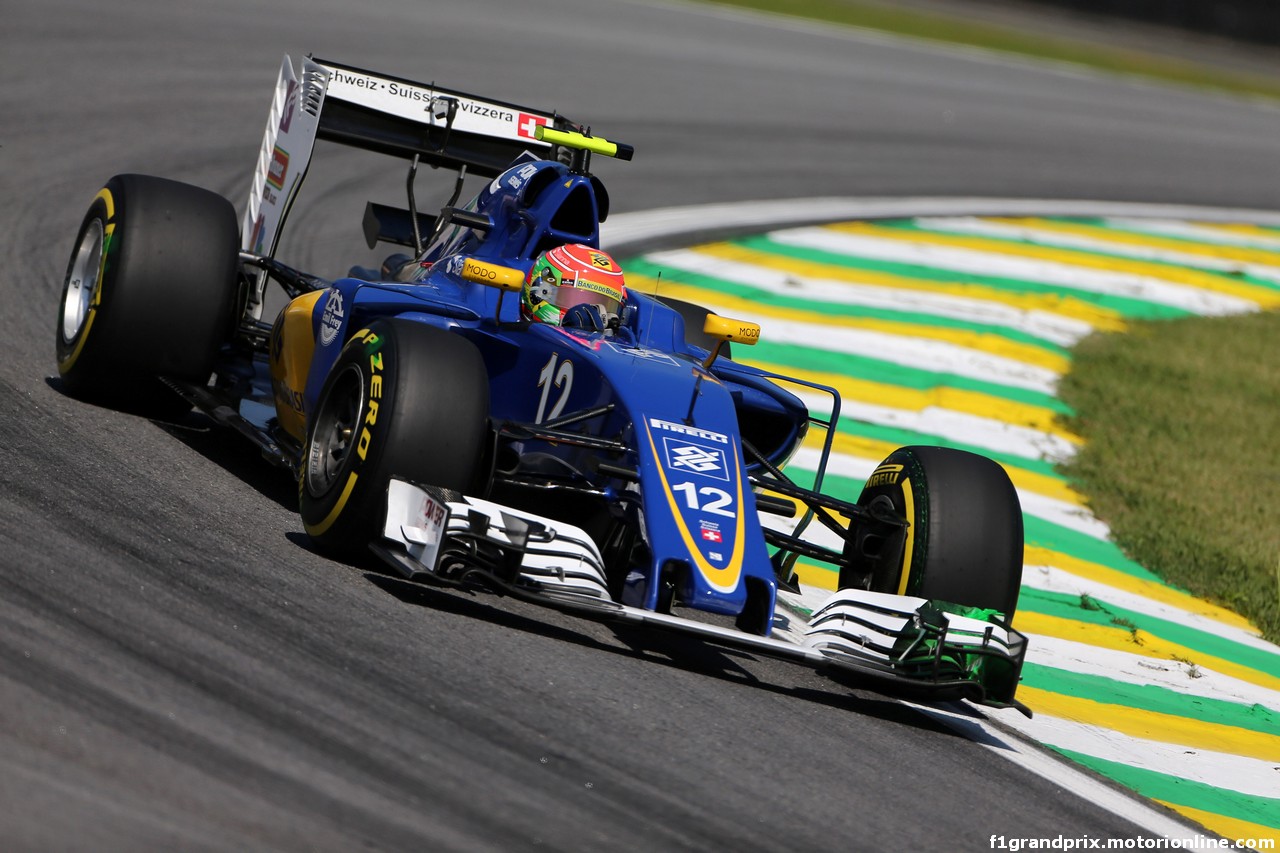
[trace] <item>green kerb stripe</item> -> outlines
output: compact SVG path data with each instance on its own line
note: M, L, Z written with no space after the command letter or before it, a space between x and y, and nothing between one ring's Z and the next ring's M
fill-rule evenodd
M897 230L913 232L923 235L935 234L965 238L975 238L994 243L1036 247L1083 254L1125 262L1146 264L1171 270L1192 270L1199 274L1219 277L1226 281L1245 284L1273 291L1279 289L1276 282L1252 276L1245 273L1226 273L1202 267L1149 258L1136 258L1118 251L1108 251L1101 246L1086 249L1073 246L996 236L989 234L976 235L965 232L950 231L943 228L924 227L915 221L900 221L888 223L877 223ZM1117 234L1132 233L1135 237L1142 236L1141 232L1130 232L1108 227L1108 231ZM1189 246L1202 246L1207 245L1202 241L1187 241ZM1071 224L1084 224L1079 220L1059 220Z
M658 265L643 259L628 261L626 268L628 273L655 278L661 273L663 281L672 281L750 300L763 306L794 310L820 312L824 317L865 318L922 326L920 336L927 337L929 328L960 330L1001 337L1014 342L1035 346L1061 356L1070 354L1067 348L1020 330L996 324L971 322L933 314L807 299L794 298L766 287L760 287L676 268L666 264Z
M1013 294L1048 295L1075 299L1082 303L1098 306L1127 317L1150 319L1173 319L1190 315L1188 311L1176 307L1058 285L1004 277L988 276L900 262L881 261L774 242L765 237L755 237L733 242L738 245L759 251L849 269L861 269L910 278L953 284L958 283L978 285Z
M1086 607L1080 596L1023 587L1017 606L1020 612L1033 612L1098 625L1125 628L1134 627L1168 641L1210 656L1223 659L1273 677L1280 677L1280 657L1271 652L1243 644L1168 620L1114 606L1103 600L1090 599L1090 604L1101 609Z
M1185 245L1188 249L1221 246L1230 249L1246 249L1259 252L1270 252L1276 255L1275 266L1280 266L1280 249L1270 249L1255 245L1239 245L1231 243L1161 231L1136 228L1120 227L1104 218L1040 217L1048 222L1062 223L1068 225L1083 225L1093 227L1119 235L1131 236L1139 240L1156 238L1160 240ZM1280 282L1264 279L1242 278L1242 280L1275 290L1280 290ZM1280 229L1269 229L1276 231L1275 236L1280 237Z
M1024 513L1024 539L1027 546L1042 547L1110 568L1140 579L1149 580L1168 585L1154 573L1125 556L1115 544L1037 517Z
M1044 476L1058 476L1052 463L1043 460L996 451L989 448L956 441L941 435L869 423L857 420L845 414L841 418L838 428L840 434L878 441L898 447L912 445L946 446L986 456L1004 465Z
M1053 396L1036 391L994 383L940 371L928 371L868 357L788 344L776 344L763 339L752 351L746 362L754 359L788 368L840 374L916 390L930 390L936 388L952 388L976 392L1003 399L1036 406L1061 414L1072 414L1071 409Z
M1049 744L1051 748L1068 758L1124 785L1147 797L1221 815L1230 818L1280 829L1280 799L1257 797L1222 789L1206 784L1187 780L1055 747Z
M1221 699L1187 695L1171 689L1154 685L1138 685L1097 675L1084 674L1033 663L1025 663L1022 672L1026 685L1069 696L1247 730L1270 735L1280 735L1280 713L1260 705L1246 705Z
M1024 539L1027 546L1045 548L1136 577L1170 586L1156 575L1128 558L1114 544L1029 514L1024 513ZM859 478L829 474L824 479L823 492L855 501L865 482ZM793 464L787 468L787 473L801 485L806 487L812 485L812 471L804 466Z

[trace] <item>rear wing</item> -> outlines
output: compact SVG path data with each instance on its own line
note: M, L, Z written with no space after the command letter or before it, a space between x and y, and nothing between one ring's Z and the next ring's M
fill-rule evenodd
M288 56L284 57L241 230L241 250L264 256L274 256L285 219L306 175L316 138L400 157L494 178L526 149L543 159L557 156L557 146L542 138L542 129L573 130L578 128L555 113L477 97L457 91L380 74L332 62L305 58L298 77Z

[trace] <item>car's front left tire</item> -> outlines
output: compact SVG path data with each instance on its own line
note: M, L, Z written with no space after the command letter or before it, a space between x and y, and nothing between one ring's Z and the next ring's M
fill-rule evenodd
M472 494L485 491L485 450L488 433L489 385L485 366L477 348L463 337L436 327L400 319L374 321L351 337L328 375L309 423L299 486L300 510L306 531L321 550L342 557L355 557L380 537L386 506L387 485L392 476L423 485Z

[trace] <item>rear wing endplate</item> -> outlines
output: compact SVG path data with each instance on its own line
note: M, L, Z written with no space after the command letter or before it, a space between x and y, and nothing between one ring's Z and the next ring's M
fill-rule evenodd
M274 257L283 224L307 171L316 138L395 156L418 157L422 162L492 178L499 174L526 149L542 157L554 157L554 145L540 138L539 127L564 130L575 127L556 114L372 72L323 60L303 59L300 77L295 74L290 57L284 57L242 226L242 251Z

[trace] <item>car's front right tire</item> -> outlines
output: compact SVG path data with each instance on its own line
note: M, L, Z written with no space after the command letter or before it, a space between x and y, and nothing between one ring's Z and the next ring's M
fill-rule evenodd
M1017 493L1005 470L997 462L980 455L946 447L914 446L900 448L887 457L869 478L856 502L867 509L879 508L905 519L910 524L899 540L880 540L883 553L874 558L868 586L873 591L901 594L1001 612L1006 621L1012 621L1019 593L1023 564L1023 518ZM841 578L840 587L852 586L848 575Z

